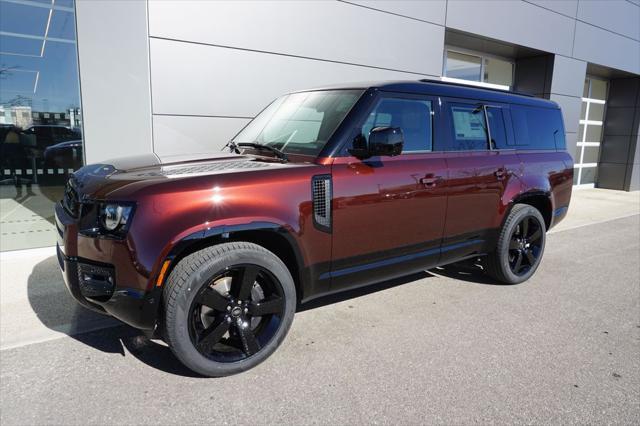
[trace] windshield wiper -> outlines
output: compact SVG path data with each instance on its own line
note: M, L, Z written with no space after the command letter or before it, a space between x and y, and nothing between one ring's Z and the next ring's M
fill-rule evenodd
M236 143L232 142L229 146L232 151L236 151L238 147L243 148L241 147L246 147L253 148L259 150L266 150L271 152L275 154L276 156L284 161L288 161L287 155L282 151L278 149L271 146L255 142L251 143Z

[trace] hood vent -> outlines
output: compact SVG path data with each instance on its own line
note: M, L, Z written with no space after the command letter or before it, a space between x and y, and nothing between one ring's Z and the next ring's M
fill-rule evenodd
M316 228L326 232L331 232L331 204L332 194L331 175L319 175L313 177L312 182L313 215L313 221Z
M206 174L221 171L248 169L254 169L268 167L268 163L253 161L226 161L222 162L217 162L184 166L164 166L161 170L136 173L135 176L144 177L167 176L176 176L191 175Z

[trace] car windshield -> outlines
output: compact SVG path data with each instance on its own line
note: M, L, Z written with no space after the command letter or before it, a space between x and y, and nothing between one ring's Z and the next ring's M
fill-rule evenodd
M289 154L318 155L333 133L362 94L364 90L334 90L332 91L317 91L296 93L283 96L273 102L257 116L232 140L236 143L255 143L267 145Z

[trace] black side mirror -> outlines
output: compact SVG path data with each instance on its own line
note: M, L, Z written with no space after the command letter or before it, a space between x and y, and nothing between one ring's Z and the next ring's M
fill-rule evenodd
M354 140L354 148L347 150L350 154L358 158L368 158L374 156L395 156L401 154L403 147L403 133L400 127L376 127L370 131L369 135L368 148L364 137L361 135Z

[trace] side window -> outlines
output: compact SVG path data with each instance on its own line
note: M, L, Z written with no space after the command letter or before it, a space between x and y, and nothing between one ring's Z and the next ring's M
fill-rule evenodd
M432 106L431 101L426 100L402 99L394 99L388 98L380 101L376 107L369 115L361 130L362 136L368 141L369 134L372 129L378 127L398 127L402 129L404 138L404 143L403 152L418 151L432 151Z
M496 149L503 149L508 148L507 143L507 139L502 109L498 107L492 107L487 107L487 112L489 123L489 132L491 136L491 146Z
M519 146L524 145L531 149L547 150L550 149L563 149L565 145L563 124L560 111L556 109L534 107L512 106L512 117L516 142Z
M469 106L467 105L454 104L450 106L450 117L453 129L452 150L484 150L488 149L488 142L484 111L482 107Z
M526 112L523 107L513 106L511 109L511 113L515 136L515 144L518 146L530 146L529 137L529 132L527 116Z

